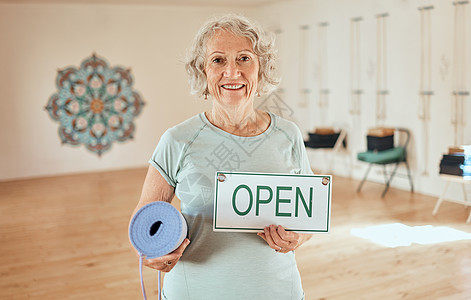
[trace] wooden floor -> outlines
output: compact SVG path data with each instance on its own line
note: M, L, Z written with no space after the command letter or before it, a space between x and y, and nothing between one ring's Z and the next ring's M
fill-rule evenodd
M130 215L138 199L146 169L130 170L15 181L0 183L0 299L142 299L139 283L138 261L128 243L127 228ZM471 241L459 241L428 245L413 244L409 246L389 248L352 235L351 229L385 224L400 223L410 226L432 225L449 227L471 233L471 225L465 223L469 210L460 205L444 202L435 218L431 214L436 198L391 189L383 200L379 198L382 188L380 184L366 183L361 194L355 192L358 181L334 176L333 189L331 233L317 235L297 251L297 258L307 299L471 299ZM145 277L151 300L156 298L156 273L146 268Z

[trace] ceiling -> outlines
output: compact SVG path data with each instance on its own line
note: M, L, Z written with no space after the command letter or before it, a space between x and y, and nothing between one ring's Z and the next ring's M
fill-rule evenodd
M282 2L290 2L294 0L0 0L0 3L4 3L19 4L23 3L34 4L55 3L60 4L104 4L147 5L177 5L185 6L189 5L196 6L205 6L224 7L228 6L233 7L251 7Z

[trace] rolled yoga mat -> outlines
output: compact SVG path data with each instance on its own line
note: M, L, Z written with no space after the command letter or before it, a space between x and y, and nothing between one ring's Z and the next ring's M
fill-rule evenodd
M147 300L143 278L142 266L144 257L151 259L159 257L170 253L179 247L186 237L188 230L186 221L181 213L169 203L162 201L157 201L146 205L139 209L133 217L129 227L129 237L134 248L139 252L140 260L139 266L141 282L141 286L144 299ZM161 299L161 277L159 272L159 278L158 289L159 299Z
M129 229L129 234L131 242L135 249L142 255L150 259L162 256L170 253L179 247L187 235L187 224L183 216L177 209L167 202L161 201L157 201L146 205L139 209L137 213L132 218Z

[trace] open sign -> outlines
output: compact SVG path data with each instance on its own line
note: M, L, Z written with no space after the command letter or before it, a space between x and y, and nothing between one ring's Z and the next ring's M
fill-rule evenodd
M214 231L263 231L264 227L271 224L282 225L288 230L300 232L328 232L330 223L331 175L272 174L245 173L235 172L216 172L216 185L213 228Z

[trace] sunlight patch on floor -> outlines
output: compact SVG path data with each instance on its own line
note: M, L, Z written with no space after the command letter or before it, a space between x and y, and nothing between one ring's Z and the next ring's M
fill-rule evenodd
M410 246L415 243L423 245L430 244L435 244L443 242L457 241L462 240L471 240L471 233L465 232L448 227L443 226L439 227L435 227L431 225L417 226L409 226L399 223L394 223L365 227L367 228L354 228L349 232L354 236L366 239L383 246L393 248L403 246Z

